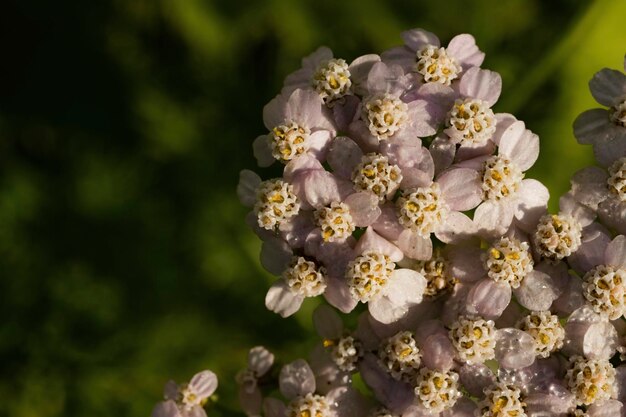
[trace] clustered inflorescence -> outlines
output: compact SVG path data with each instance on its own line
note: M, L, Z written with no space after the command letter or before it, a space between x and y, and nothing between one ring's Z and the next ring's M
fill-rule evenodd
M273 372L274 356L262 346L251 349L247 368L238 375L241 406L247 415L273 417L447 416L504 417L557 416L621 417L626 394L626 236L626 76L622 71L601 69L590 82L591 93L603 108L586 111L574 122L574 135L581 144L592 144L598 165L574 173L570 191L559 199L559 213L548 213L548 190L540 182L524 177L539 155L539 138L511 114L492 111L502 88L499 74L481 67L484 57L470 34L456 35L445 48L431 32L415 29L403 33L404 45L381 53L362 56L348 63L323 46L303 60L303 67L287 77L281 93L264 107L263 117L267 133L256 138L252 149L260 167L279 166L282 176L264 180L251 170L242 171L237 192L243 204L251 208L247 222L263 242L261 264L278 278L266 294L266 308L286 318L299 310L305 298L322 296L326 301L312 315L321 342L307 361L299 359ZM156 406L154 417L204 416L202 406L215 387L197 374L187 386L166 386L166 401ZM363 304L356 329L345 329L339 313L351 312ZM357 373L369 391L352 386Z

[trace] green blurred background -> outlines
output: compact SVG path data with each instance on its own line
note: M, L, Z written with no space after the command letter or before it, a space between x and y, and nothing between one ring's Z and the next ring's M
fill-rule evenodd
M310 323L311 300L297 316L284 320L265 310L263 299L271 279L258 265L259 243L243 222L245 211L234 196L239 170L255 166L250 143L263 130L261 107L279 91L283 77L300 66L300 59L323 43L348 61L363 53L378 52L401 43L400 31L421 26L438 34L444 43L457 33L471 32L487 56L484 66L502 73L505 89L496 110L513 112L543 139L539 164L527 175L545 181L554 196L566 191L570 174L593 161L590 148L577 145L570 130L575 115L594 106L586 82L601 67L621 68L626 47L626 1L616 0L413 1L171 0L63 1L7 0L0 16L1 50L0 107L0 416L23 417L72 416L146 416L161 397L162 386L170 376L181 382L200 369L211 368L220 375L219 407L209 410L212 416L236 415L234 374L245 362L247 348L262 343L291 361L300 355L317 340Z

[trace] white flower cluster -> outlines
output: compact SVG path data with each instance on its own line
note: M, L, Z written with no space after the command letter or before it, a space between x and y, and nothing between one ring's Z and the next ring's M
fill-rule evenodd
M249 223L262 241L261 264L278 278L266 294L265 305L285 318L297 312L307 297L323 296L326 301L313 312L314 326L321 340L307 361L300 359L274 370L273 355L260 346L250 351L248 367L238 380L242 407L248 416L287 417L406 416L460 416L491 417L560 416L620 417L626 396L626 365L617 353L626 352L626 235L626 124L625 107L626 75L619 71L602 69L590 83L591 92L606 109L582 113L573 126L578 141L593 145L598 164L574 174L571 190L560 198L558 214L548 213L548 190L540 182L524 177L539 155L539 138L511 114L492 111L502 88L499 74L481 67L484 57L470 34L457 35L445 48L434 34L417 28L403 34L404 44L378 55L364 55L350 62L336 58L328 48L320 48L303 61L303 67L287 77L282 92L265 107L263 114L267 133L254 140L254 154L261 168L278 162L283 176L265 181L251 170L242 171L237 191L242 203L251 208ZM168 407L180 414L158 414L165 417L197 414L207 395L192 382L184 393L167 398ZM346 328L338 312L355 315L356 328Z

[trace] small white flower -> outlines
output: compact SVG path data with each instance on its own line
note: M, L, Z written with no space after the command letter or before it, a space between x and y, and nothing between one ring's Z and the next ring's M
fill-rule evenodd
M421 363L421 355L416 343L413 333L409 331L402 331L383 341L378 352L380 362L395 380L403 380L407 382L412 382L415 378Z
M537 355L546 358L563 346L563 341L565 336L565 332L559 321L559 317L550 313L549 311L539 311L533 312L522 318L518 324L520 329L530 334L535 339L535 348Z
M257 215L258 222L259 226L268 230L274 230L280 223L293 217L299 213L300 205L292 185L280 179L273 179L262 182L257 189L257 199L254 207L254 211Z
M312 86L324 100L326 104L332 105L333 102L349 93L352 85L351 76L348 66L345 60L341 59L332 59L320 63L313 74L311 81Z
M342 202L334 202L328 207L324 207L316 210L314 214L315 220L321 230L321 234L324 241L329 242L341 242L351 236L355 229L355 225L352 217L348 205Z
M608 265L598 265L586 273L583 279L583 294L595 312L599 313L611 320L617 319L626 312L626 270Z
M415 389L415 393L423 407L427 409L430 413L439 413L451 409L462 395L459 389L459 375L453 371L443 372L422 368L417 379L417 385Z
M326 281L323 268L318 269L313 261L308 261L302 257L294 257L291 263L283 273L282 277L293 292L303 297L314 297L323 294L326 288Z
M478 417L526 417L525 408L525 403L521 401L521 390L514 386L500 383L485 390L485 398L478 403Z
M566 377L568 388L576 397L576 405L590 405L596 402L609 399L613 396L615 387L615 370L608 360L595 359L597 360L586 359L580 356L575 356L570 358L570 368L567 372Z
M448 114L447 125L449 126L448 133L453 143L468 146L479 146L485 144L495 133L497 121L493 112L487 103L479 99L468 98L464 99L457 99L454 105Z
M355 191L368 191L373 193L382 201L391 198L393 194L398 188L402 179L402 175L400 169L397 165L390 164L387 157L376 153L370 153L363 156L360 163L357 165L352 174L352 179Z
M395 263L390 260L388 256L373 252L368 252L354 259L348 266L346 275L351 294L353 298L364 303L369 301L376 297L387 284L391 275L395 268Z
M439 183L433 182L429 187L421 187L405 191L397 202L399 222L405 227L415 231L421 236L427 238L441 226L445 220L448 210L442 195Z
M365 122L371 134L381 140L385 140L392 136L401 129L408 120L408 106L397 97L390 94L382 94L369 97L364 101L362 111L362 118Z
M485 161L482 174L482 180L483 200L497 201L514 196L517 192L524 177L524 174L514 163L504 156L500 155L494 155Z
M485 266L489 277L497 282L504 282L508 284L513 288L518 288L526 275L532 271L533 267L533 260L528 250L529 246L526 242L522 242L514 238L502 237L487 252L485 258Z
M450 85L452 81L457 78L462 69L455 59L447 54L446 49L442 47L437 47L432 45L428 45L417 51L415 70L423 76L425 82L437 82L444 85Z
M533 237L533 241L538 252L543 256L549 259L559 260L571 255L580 247L581 241L582 227L576 219L569 215L564 213L553 215L548 214L541 217L538 225Z
M449 335L452 342L458 353L461 360L467 363L482 363L495 357L496 334L495 329L495 325L493 321L465 316L460 316L450 327Z

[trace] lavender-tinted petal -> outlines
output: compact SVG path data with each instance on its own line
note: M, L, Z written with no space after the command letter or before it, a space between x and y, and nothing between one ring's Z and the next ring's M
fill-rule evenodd
M549 309L553 302L560 295L560 291L554 284L550 276L537 270L533 270L526 276L518 288L513 290L513 292L518 302L524 307L530 310L537 311L544 311Z
M595 210L600 202L604 201L608 196L608 189L607 185L608 175L606 171L598 167L586 167L576 172L571 179L571 186L572 184L571 194L578 202Z
M261 376L263 375L270 369L274 362L274 355L262 346L258 346L253 348L249 351L248 358L248 369L254 371L256 375Z
M471 364L466 362L459 370L459 375L460 381L464 388L473 396L480 398L484 397L483 390L495 384L496 380L495 376L489 367L481 363Z
M387 407L393 410L401 411L405 409L413 402L414 398L413 391L410 386L394 379L379 365L375 356L371 354L366 354L359 368L362 378L374 393L375 397Z
M358 85L359 86L366 82L369 73L371 69L374 64L381 61L381 57L375 54L369 54L358 57L352 61L348 68L350 72L353 85L357 87L355 90L356 93L363 95L358 89Z
M271 286L266 295L265 300L265 304L268 309L269 310L281 315L283 318L291 315L298 311L304 299L302 296L292 292L287 283L283 279L279 279Z
M422 357L423 365L430 369L442 371L449 371L455 364L454 360L456 355L456 350L446 334L437 333L427 337L421 345Z
M213 372L208 370L205 370L195 374L190 381L188 385L188 389L193 390L198 398L207 398L213 394L217 388L218 384L217 376Z
M341 319L334 309L326 305L319 305L313 313L313 323L318 335L325 339L337 339L341 337L343 332L343 323Z
M316 91L312 90L297 89L289 97L285 110L285 120L294 121L300 125L310 128L317 128L321 129L334 130L334 127L325 113L325 108L322 99Z
M412 137L426 137L436 134L439 120L429 111L432 107L429 102L422 100L416 100L408 103L408 108L407 115L409 119L409 123L407 129Z
M590 225L596 217L595 212L589 208L581 204L572 196L571 192L568 192L560 197L559 202L559 206L562 212L570 215L576 219L583 227Z
M456 163L468 160L483 156L490 156L494 153L496 146L492 140L487 140L483 145L477 145L473 144L468 146L468 145L461 144L455 155L455 159Z
M505 328L496 331L496 339L495 356L500 366L509 369L520 369L531 365L535 359L535 341L531 335L521 330L513 328Z
M626 75L620 71L612 69L604 68L595 74L588 84L592 95L598 103L608 107L615 105L626 95Z
M275 127L285 122L285 114L287 103L286 96L278 95L267 104L263 107L263 118L264 124L267 130L271 131Z
M434 33L418 28L402 32L401 36L406 46L407 46L414 51L419 51L423 46L431 45L436 47L440 47L440 42L438 38Z
M318 130L310 134L307 140L307 144L309 148L308 152L315 156L318 159L322 161L326 159L326 157L331 140L335 133L328 130Z
M610 236L602 228L598 228L598 233L584 233L581 240L581 244L578 250L568 258L570 265L577 271L583 275L588 271L598 265L605 263L605 251L611 240Z
M346 314L352 311L356 306L358 302L351 296L348 285L342 279L330 276L327 280L327 287L324 293L324 297L330 304Z
M366 415L370 407L369 401L359 392L351 387L347 386L342 386L332 389L326 396L329 401L330 402L335 404L334 410L338 416L345 417L360 417Z
M281 369L279 377L279 385L281 394L288 399L292 399L298 396L303 396L309 393L315 392L315 377L310 367L306 361L302 359L299 359L286 365Z
M403 258L403 253L399 248L375 232L372 227L368 227L363 235L359 240L354 250L356 254L361 254L369 252L374 252L389 256L391 261L396 262Z
M398 246L407 257L418 260L429 260L432 256L432 242L430 238L425 238L410 229L405 229L400 235L397 242Z
M333 58L333 53L331 49L325 46L321 46L314 51L314 52L307 56L303 58L301 62L303 68L312 69L316 69L319 64L323 62Z
M302 184L306 200L312 207L319 208L330 205L333 202L341 201L352 192L352 184L347 181L339 179L327 171L318 170L307 173L303 179Z
M253 153L259 167L268 167L273 164L276 160L273 155L270 147L269 136L267 135L259 135L253 142Z
M451 210L458 211L466 211L474 208L479 204L482 199L482 189L480 183L479 173L474 170L466 168L459 168L457 169L451 169L443 173L437 180L440 186L445 201Z
M614 229L621 234L626 234L626 202L621 202L615 199L608 199L599 204L597 213L599 218L605 225Z
M243 412L250 416L259 415L262 407L263 399L260 389L256 387L250 392L246 390L243 386L240 386L238 392L239 404Z
M486 319L496 320L507 307L511 299L511 288L508 284L496 282L488 278L477 282L471 289L467 296L465 310L471 314L480 316Z
M283 174L284 179L288 182L293 182L302 177L304 178L307 173L318 171L324 171L324 168L318 159L308 154L303 154L290 161L285 167Z
M612 128L611 137L607 140L600 143L595 143L593 147L595 157L599 164L606 167L610 166L614 162L621 157L626 156L626 128L614 126Z
M285 404L281 401L275 398L268 397L263 400L263 415L266 417L286 417L286 408Z
M494 116L496 116L496 130L494 134L491 139L495 144L499 146L501 139L510 127L512 125L518 121L512 114L506 113L498 113Z
M396 65L388 65L383 62L377 62L372 67L368 75L367 84L367 88L370 94L391 93L392 95L395 91L399 95L400 91L402 91L404 86L403 71L401 67Z
M381 54L381 58L383 62L390 64L397 65L401 66L406 72L411 71L415 67L416 59L416 52L412 50L405 46L398 46L385 51Z
M466 215L457 211L451 211L447 214L445 222L435 231L435 236L444 243L455 244L459 244L475 237L476 227L475 223Z
M586 301L582 294L582 280L572 278L567 282L565 287L560 287L561 295L553 302L552 307L553 310L560 315L566 316L584 305Z
M626 268L626 236L622 235L618 235L606 246L606 250L604 258L604 264L611 265L617 267Z
M618 335L614 326L596 313L588 306L588 305L584 305L571 314L565 326L565 338L562 352L568 355L583 355L591 359L609 359L615 352L618 345Z
M515 327L521 318L525 315L525 311L519 304L511 301L499 317L495 321L496 327L498 328Z
M368 302L368 309L373 318L378 321L385 324L396 322L407 314L411 306L421 302L426 285L426 280L422 275L415 271L408 269L396 269L392 274L386 286L378 297Z
M528 170L536 161L539 155L539 137L529 130L525 128L525 124L521 121L517 121L508 127L501 137L499 144L499 154L507 156L515 165L523 171Z
M355 333L355 337L360 340L363 346L366 351L372 351L377 349L380 343L380 338L373 327L370 319L371 317L368 312L359 315L358 320L357 327Z
M176 382L172 380L168 380L164 387L164 390L163 394L165 399L168 400L176 400L178 396L179 386Z
M486 272L483 261L481 259L483 251L478 246L458 246L449 248L448 258L451 268L451 272L454 277L460 281L468 283L475 282L486 276Z
M360 163L363 153L357 144L351 139L342 135L341 137L337 137L332 141L328 155L327 160L333 171L337 175L343 178L350 178L355 167Z
M580 114L575 120L573 126L575 136L579 144L590 144L599 143L605 140L611 131L611 125L608 113L606 109L591 109Z
M502 86L502 81L500 75L496 72L479 68L480 67L473 67L468 69L462 77L459 86L459 90L462 95L466 97L479 99L485 101L489 107L493 106L497 101L500 95Z
M517 196L518 200L517 207L515 213L516 225L528 233L532 232L538 223L539 219L547 212L547 205L549 198L549 192L546 186L534 179L524 179L520 184Z
M256 191L258 187L261 182L261 178L254 172L250 170L245 169L240 171L239 182L237 186L237 194L240 201L243 205L247 207L251 207L255 205L256 199Z
M526 407L525 408L529 416L565 416L575 405L574 399L571 393L565 396L561 396L547 393L537 392L533 392L525 398Z
M260 254L260 261L262 266L270 273L277 276L281 275L291 261L293 254L291 248L283 239L274 238L263 241Z
M503 200L498 201L485 201L477 207L474 213L474 221L477 232L480 236L486 239L492 239L502 235L508 230L513 220L516 208L511 201Z
M377 219L372 226L373 229L382 236L391 241L397 240L402 232L406 229L399 223L396 211L396 207L391 203L387 203L381 207L381 214Z
M381 214L381 210L378 204L378 198L370 192L359 192L349 195L344 201L349 207L352 219L356 227L367 227L373 224L380 215Z
M347 131L351 123L357 119L359 115L358 112L360 104L360 100L357 96L349 95L334 103L332 110L333 117L338 131Z
M173 400L168 400L166 401L160 402L156 405L151 414L151 417L181 417L181 415L176 404Z
M462 66L465 71L471 67L479 67L484 60L485 54L481 52L476 44L475 39L472 35L466 34L460 34L451 39L446 51L450 56L454 57L461 66Z
M474 417L477 411L477 407L475 403L470 399L465 397L460 397L457 401L455 405L450 409L446 410L441 413L441 417Z
M596 402L591 405L587 410L586 414L590 417L621 417L622 415L623 406L622 402L615 400L603 400L605 401Z
M623 364L615 368L616 374L615 379L616 399L622 402L626 402L626 365Z

